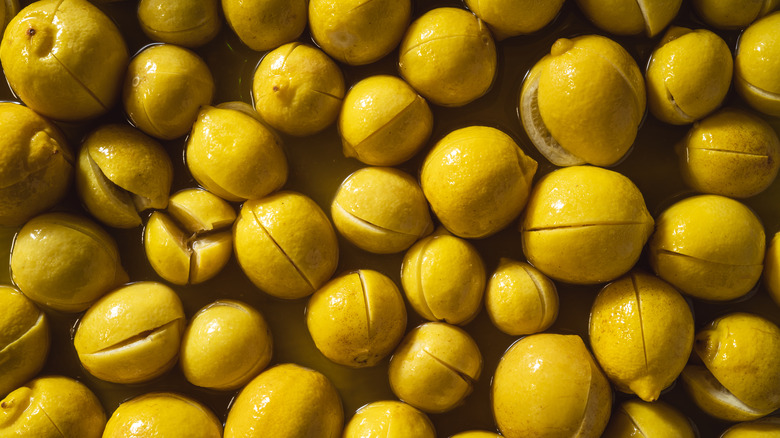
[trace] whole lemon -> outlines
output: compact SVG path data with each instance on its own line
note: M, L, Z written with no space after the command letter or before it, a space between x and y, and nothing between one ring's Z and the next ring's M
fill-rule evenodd
M655 438L675 437L684 438L695 438L699 436L694 430L691 421L676 409L661 401L656 401L651 403L638 400L628 400L620 405L611 417L602 438L619 438L632 437Z
M291 42L300 36L307 24L307 0L221 0L222 7L227 23L243 43L253 50L262 52L276 48L284 44Z
M257 287L272 296L285 299L303 298L312 294L331 278L337 266L339 255L338 240L332 225L323 211L314 201L300 193L285 191L261 199L244 202L234 228L234 247L237 260L244 272Z
M244 387L235 399L229 411L225 425L225 438L234 438L250 436L275 437L297 437L330 438L339 436L342 432L344 417L341 400L338 392L329 379L317 371L289 363L275 366L263 372Z
M366 164L381 166L393 166L408 160L424 147L432 131L433 123L432 113L426 101L403 80L395 76L377 75L362 80L353 85L345 97L338 121L339 131L343 146L343 152L346 157L353 157Z
M740 202L718 195L702 195L687 198L677 202L661 213L656 222L656 229L649 243L650 262L656 274L684 293L699 299L721 301L736 299L746 294L754 287L762 272L765 247L765 236L763 226L754 213Z
M106 414L99 400L89 388L80 382L64 376L48 376L35 379L16 389L5 397L0 404L0 436L9 437L60 438L64 437L100 438L106 423Z
M650 402L657 400L662 390L673 383L685 366L692 349L694 336L694 322L692 313L686 301L671 285L656 277L636 270L607 285L599 292L591 308L589 324L589 336L594 355L607 376L620 391L637 394L642 400Z
M222 424L214 414L206 407L194 399L173 393L148 393L131 399L120 404L108 420L102 438L148 437L165 438L187 437L192 438L222 438Z
M49 324L46 315L38 309L36 305L16 289L10 286L0 286L0 307L3 311L0 315L0 396L3 396L25 383L37 374L42 368L46 360L50 344Z
M574 166L553 171L538 181L529 199L520 228L524 253L530 264L554 279L577 284L590 284L610 281L627 272L637 262L643 247L653 230L653 219L647 210L641 192L628 178L616 172L592 166Z
M683 0L578 0L576 2L585 15L598 27L612 33L622 35L632 35L644 33L651 38L660 32L676 17Z
M503 436L507 438L517 438L531 436L598 437L607 425L612 403L612 395L609 383L578 335L543 334L528 335L514 343L503 355L496 369L491 386L492 408L496 422Z
M214 80L206 63L196 54L186 49L170 44L150 45L137 54L130 62L125 78L122 98L125 111L133 124L147 134L157 138L169 140L183 136L190 131L201 107L211 104L215 88Z
M541 2L534 0L481 0L465 0L465 4L478 17L488 24L498 40L514 36L532 33L542 29L554 19L563 6L564 0L554 0Z
M184 314L181 301L172 289L160 283L146 281L134 283L121 287L106 295L89 308L78 323L73 340L76 352L83 367L92 375L106 381L125 384L145 382L161 375L173 367L177 361L184 324Z
M58 120L79 121L96 117L103 114L113 107L117 99L129 56L127 47L118 29L111 19L86 0L42 0L30 4L14 17L8 25L0 46L0 61L7 80L16 95L28 106L40 114Z
M451 436L450 438L500 438L500 436L493 432L475 430L473 431L468 431L459 433Z
M772 239L767 250L764 263L763 280L765 286L771 298L780 306L780 236L777 232Z
M741 35L736 48L735 61L734 65L735 87L739 95L751 106L762 113L774 116L780 116L780 60L780 16L780 12L775 12L751 24Z
M427 415L415 408L405 403L397 401L376 401L359 408L346 426L342 438L360 438L380 436L387 438L436 438L436 433L434 427Z
M241 387L261 372L269 363L272 355L273 343L270 328L260 312L245 303L232 300L219 300L204 307L195 314L184 332L180 352L180 366L185 377L189 382L197 386L220 390L232 390Z
M309 45L293 42L282 46L265 55L254 73L252 88L255 109L262 119L275 128L287 134L297 136L306 136L314 134L330 126L337 119L345 92L344 78L339 66L322 51Z
M0 102L0 226L19 226L31 217L44 211L51 207L64 197L71 183L74 158L65 138L56 126L25 106L6 102Z
M756 20L762 17L776 9L780 6L780 1L776 0L732 0L728 1L720 0L692 0L692 4L696 12L701 19L709 25L721 29L733 29L745 27L749 25Z
M722 434L719 438L780 438L780 419L773 417L768 417L763 419L747 422L740 423L731 427Z
M62 213L50 213L35 217L26 223L16 235L10 259L11 278L18 288L29 298L37 303L65 312L81 312L111 289L127 281L128 277L121 264L118 248L113 238L95 223L83 217Z
M671 27L651 56L646 73L648 96L648 105L651 113L660 120L672 124L686 124L702 118L716 109L725 98L731 84L733 65L731 52L725 41L716 34L706 29L693 30L680 27Z
M739 198L754 196L769 187L776 178L780 164L780 140L774 129L765 121L750 112L736 108L725 108L694 124L682 141L676 147L681 172L686 184L697 191Z
M456 8L437 8L427 12L412 23L406 32L400 45L399 65L400 73L406 81L428 100L438 105L454 107L463 106L482 96L488 92L496 75L497 63L497 55L494 41L490 32L481 20L468 11Z
M550 52L534 65L523 81L519 102L520 117L525 131L536 148L552 163L558 166L567 166L587 163L599 166L610 166L620 161L630 150L645 112L646 101L644 80L636 62L622 46L608 38L596 35L586 35L570 39L560 38L553 44Z
M517 217L526 204L531 188L531 182L537 169L537 163L525 154L510 136L495 128L480 126L472 126L453 131L436 143L424 160L420 176L422 189L432 209L445 228L457 236L467 238L480 238L489 236L501 230Z
M153 40L188 47L199 47L211 41L218 33L221 27L222 21L219 15L219 0L141 0L138 4L138 20L144 33Z

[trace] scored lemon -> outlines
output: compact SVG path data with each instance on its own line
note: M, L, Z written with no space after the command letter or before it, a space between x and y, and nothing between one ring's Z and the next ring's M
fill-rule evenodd
M149 393L131 399L120 404L108 420L102 438L118 438L148 436L153 436L157 438L173 438L178 437L199 438L222 438L222 425L213 412L197 401L188 397L172 393Z
M376 401L359 408L345 428L343 438L362 438L380 436L386 438L435 438L436 434L432 423L426 414L405 403L397 401Z
M474 14L487 23L498 40L514 36L536 32L544 27L554 19L564 4L564 0L550 0L542 2L531 0L465 0L466 5Z
M2 40L2 35L5 28L9 21L18 13L19 9L19 5L18 0L4 0L0 5L0 40Z
M577 0L576 2L585 15L598 27L612 33L622 35L632 35L639 34L644 32L648 37L652 37L661 32L676 16L682 4L682 0Z
M296 39L303 31L307 23L306 0L222 0L221 4L227 23L243 43L253 50L262 52L273 49Z
M711 26L721 29L733 29L745 27L749 25L754 21L762 17L776 9L780 6L780 1L776 0L692 0L692 4L696 12L702 20Z
M780 60L780 16L780 12L776 12L755 22L746 29L741 35L736 48L734 82L738 94L753 108L763 113L773 116L780 116Z
M451 436L450 438L500 438L500 436L493 432L482 431L476 430L468 431L459 433Z
M762 419L753 421L740 423L733 426L726 430L719 438L780 438L780 419L773 417L768 417Z
M694 429L691 421L675 408L661 401L656 401L651 403L638 400L628 400L620 405L618 409L614 412L602 438L624 438L628 437L647 438L664 438L668 437L689 438L694 438L698 436Z
M47 317L35 304L16 289L10 286L0 286L0 307L3 311L0 315L0 397L4 396L36 375L44 365L49 350L50 342L49 326Z
M138 20L144 33L150 38L154 40L186 47L198 47L210 41L218 34L222 22L219 15L219 0L141 0L138 5Z

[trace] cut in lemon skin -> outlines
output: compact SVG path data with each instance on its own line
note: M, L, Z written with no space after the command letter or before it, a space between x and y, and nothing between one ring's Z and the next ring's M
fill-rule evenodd
M741 35L736 49L734 80L735 88L740 96L751 106L762 113L776 117L780 115L780 12L776 12L757 21L747 28Z

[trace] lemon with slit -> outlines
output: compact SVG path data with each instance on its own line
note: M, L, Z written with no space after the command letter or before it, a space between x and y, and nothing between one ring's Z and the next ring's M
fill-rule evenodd
M682 0L577 0L576 3L590 21L600 28L609 32L620 35L634 35L642 33L649 37L653 37L662 31L676 16L682 4Z
M459 433L451 436L450 438L500 438L500 436L493 432L475 430L469 431Z
M221 4L227 23L245 45L253 50L261 52L273 49L297 39L306 27L307 21L307 0L222 0Z
M465 0L466 6L478 17L488 24L497 40L525 34L534 33L549 24L558 14L564 4L564 0L556 0L540 2L533 0L522 0L518 1L506 0Z
M751 24L740 36L735 52L734 75L734 82L737 93L753 108L765 114L772 116L780 116L780 60L780 16L780 12L774 12Z
M193 48L201 46L212 40L218 33L221 27L220 7L219 0L141 0L138 4L137 16L143 32L153 40Z
M519 100L519 113L525 131L536 148L555 166L568 166L588 163L599 166L611 166L620 161L631 149L645 112L646 101L645 82L635 61L623 47L611 39L596 35L586 35L570 39L560 38L552 45L550 53L535 64L524 79Z
M766 252L763 275L763 282L771 298L780 306L780 234L776 233L773 237Z
M767 417L758 420L736 424L725 431L719 438L780 438L780 419L773 417Z
M625 438L629 437L652 438L676 437L681 438L696 438L699 434L694 430L691 420L676 409L662 401L648 402L637 400L629 400L622 403L613 414L603 435L604 438Z
M360 438L381 436L387 438L436 438L436 433L434 427L427 415L415 408L405 403L397 401L378 401L367 404L359 409L345 427L343 438Z
M31 4L18 13L8 24L0 46L0 59L7 81L16 95L28 106L40 114L57 120L80 121L97 117L109 111L117 100L129 56L123 37L111 19L86 0L42 0Z
M49 326L47 317L35 304L16 289L10 286L0 286L0 307L4 309L0 317L0 396L4 396L34 377L42 368L46 360L50 344Z
M150 436L157 438L173 438L177 437L202 438L222 438L222 424L211 410L196 400L182 395L171 393L148 393L133 398L124 402L113 412L106 425L102 438L116 438Z
M720 0L692 0L693 7L697 14L704 22L713 27L720 29L734 29L746 27L756 20L762 17L776 9L780 6L780 1L776 0L732 0L728 1Z

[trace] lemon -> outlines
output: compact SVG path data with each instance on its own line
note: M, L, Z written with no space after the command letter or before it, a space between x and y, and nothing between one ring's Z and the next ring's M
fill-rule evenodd
M172 438L179 437L200 438L222 438L222 424L214 414L206 407L194 399L173 393L149 393L131 399L122 403L109 418L102 438L116 438L150 436L157 438Z
M436 143L424 160L420 176L422 189L432 209L445 228L457 236L467 238L481 238L494 234L505 227L516 218L524 207L531 189L531 183L538 164L523 152L511 137L498 129L481 126L472 126L453 131Z
M709 25L721 29L733 29L745 27L749 25L754 21L766 15L780 6L780 1L776 0L739 0L735 1L713 0L692 0L692 4L696 12L701 19Z
M222 0L221 2L226 21L243 43L253 50L258 51L267 51L293 41L301 35L307 23L306 0Z
M648 37L652 37L661 32L676 16L682 4L682 0L577 0L576 2L585 15L598 27L612 33L622 35L632 35L639 34L644 32Z
M549 54L536 63L525 78L521 90L519 102L520 117L525 131L534 145L549 161L558 166L567 166L587 163L602 166L609 166L617 163L628 153L633 143L644 114L646 102L644 81L635 60L617 43L605 37L594 35L586 35L570 39L558 39L553 45Z
M643 247L653 230L654 221L647 210L641 192L628 178L616 172L592 166L574 166L553 171L538 181L529 199L520 228L522 235L523 251L530 264L554 279L577 284L593 284L612 280L627 272L637 262Z
M386 438L436 438L436 433L434 427L427 415L408 404L396 401L376 401L361 407L347 424L343 434L343 438L360 438L380 436Z
M494 325L503 332L514 336L531 334L547 330L555 321L558 315L559 301L556 287L552 280L531 265L502 257L498 266L488 281L485 296L485 306L489 317Z
M225 438L234 438L250 436L275 437L338 437L342 432L344 416L340 397L336 389L328 378L319 372L293 364L281 364L267 370L251 381L236 397L229 411L225 425Z
M488 24L493 33L498 41L506 38L535 32L543 28L555 18L563 6L564 0L556 0L541 2L530 0L513 1L509 0L465 0L465 4L475 15Z
M49 350L50 340L48 319L44 313L40 311L36 305L15 288L8 286L0 286L0 308L5 309L0 316L0 396L4 396L36 375L44 365Z
M106 414L98 399L92 391L82 383L64 376L48 376L33 380L11 392L0 403L0 435L5 437L22 436L41 438L60 438L65 437L100 438L106 423Z
M388 370L389 380L392 391L399 399L423 411L431 413L441 413L451 410L461 404L472 391L481 374L483 362L478 346L469 334L455 326L439 322L427 322L413 329L407 334L392 356Z
M43 0L30 4L14 17L8 25L0 46L0 61L7 80L16 95L28 106L40 114L54 119L70 121L81 121L99 116L111 109L118 98L120 85L128 62L128 50L119 31L110 18L86 0Z
M406 327L406 308L400 292L394 282L385 275L373 270L360 270L338 277L325 284L311 296L306 311L306 321L309 332L318 350L331 361L355 368L374 366L391 353L403 337Z
M132 127L126 125L112 124L102 126L91 132L84 141L79 153L76 177L76 188L88 211L106 225L119 228L133 228L141 224L140 212L153 208L157 209L166 207L173 178L173 165L168 154L161 144Z
M473 430L475 431L468 431L459 433L451 436L450 438L501 438L498 434L492 432Z
M225 104L215 107L208 106L201 109L188 137L185 152L187 165L193 177L207 190L229 201L238 201L261 198L282 187L286 181L288 172L287 160L280 140L276 134L255 118L256 113L246 104L238 102Z
M608 381L578 335L534 334L520 339L505 352L498 365L492 381L491 394L493 414L502 435L507 438L517 438L530 436L583 437L598 437L606 426L610 415L612 396Z
M716 34L706 29L693 30L679 27L671 27L651 56L646 73L648 96L648 105L651 113L660 120L672 124L687 124L702 118L716 109L725 98L731 84L733 65L731 52L726 42Z
M694 438L698 436L694 429L690 420L677 410L664 402L656 401L652 403L636 400L628 400L620 405L611 418L603 436L605 438L619 438L630 437L653 438L675 437L684 438Z
M699 408L713 416L728 421L748 421L767 415L780 407L780 367L777 362L780 352L780 329L773 323L756 315L745 313L730 313L715 320L696 334L694 350L705 365L688 365L682 374L686 390Z
M386 167L367 167L358 170L349 176L341 183L331 204L331 215L336 229L348 240L360 248L373 253L386 254L399 252L408 248L421 237L430 233L434 229L425 196L414 178L400 170Z
M400 78L386 75L377 75L362 80L353 85L345 97L338 121L339 132L343 143L343 152L346 157L354 157L366 164L381 166L393 166L408 160L423 148L431 134L433 125L432 113L426 101L413 88Z
M480 310L485 289L485 268L479 252L468 241L451 235L440 227L435 234L419 241L406 252L401 267L401 282L408 301L417 313L430 321L442 321L457 325L464 325L471 321Z
M764 284L771 298L780 306L780 236L776 233L772 239L767 250L764 263L763 280Z
M0 5L0 40L2 40L2 35L5 28L9 21L18 13L19 9L19 5L18 0L4 0Z
M112 288L127 281L128 277L121 264L118 248L113 238L95 223L83 217L62 213L51 213L38 216L27 222L16 235L10 259L11 279L26 296L37 303L65 312L82 312Z
M756 283L762 272L765 247L765 236L762 224L752 211L737 201L718 195L700 195L679 201L661 213L656 222L656 230L649 244L650 262L656 274L684 293L699 299L721 301L735 299L748 293Z
M600 291L591 308L589 324L589 336L594 355L607 376L620 391L637 394L642 400L650 402L657 400L662 390L673 383L685 366L692 349L694 334L693 316L685 299L670 285L654 276L641 272L633 272L609 284Z
M295 42L281 46L265 55L255 71L252 88L255 109L268 124L285 133L296 136L306 136L314 134L330 126L337 118L345 93L345 87L343 75L339 66L322 51L311 46Z
M676 146L682 175L687 185L700 192L716 194L739 198L754 196L769 187L776 178L780 164L780 139L771 125L750 112L735 108L725 108L694 124L684 139Z
M64 197L71 183L74 158L65 138L56 126L25 106L0 101L0 226L19 226L31 217L44 211L51 207Z
M222 23L219 13L219 0L139 0L137 16L142 30L152 40L188 47L199 47L209 42L218 34Z
M234 227L234 245L236 257L243 271L256 286L268 294L278 298L291 299L302 298L310 295L331 278L338 264L339 250L336 233L326 215L314 201L304 195L294 192L281 192L262 199L245 202Z
M399 49L399 67L402 77L421 94L432 103L443 106L456 107L465 105L488 93L496 74L497 64L496 47L491 33L480 19L467 11L456 8L436 8L425 13L410 25L404 36Z
M145 382L161 375L173 367L177 360L184 324L184 314L181 301L173 290L163 284L149 281L133 283L119 288L106 295L88 309L79 322L73 339L76 352L82 365L92 375L106 381L125 384Z
M775 12L760 19L749 26L741 35L736 48L734 68L734 84L739 95L753 108L763 113L774 116L780 116L780 71L780 12Z
M719 438L780 438L780 419L773 417L769 417L749 422L745 422L737 424L731 427L722 434Z

